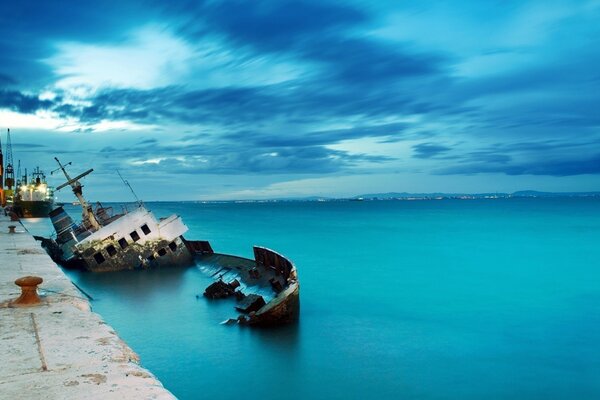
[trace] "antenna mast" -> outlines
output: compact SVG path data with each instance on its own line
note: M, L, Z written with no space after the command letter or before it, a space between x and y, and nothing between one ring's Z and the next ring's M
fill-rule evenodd
M18 160L16 176L17 180L16 185L17 189L20 185L22 180L21 173L21 166L20 159Z
M40 183L44 183L46 182L46 178L43 172L41 171L40 170L38 165L34 170L32 174L32 182L36 182L35 183L36 186L40 184Z
M82 214L83 220L88 222L94 228L100 230L101 226L93 212L92 206L86 201L82 194L82 186L78 180L91 173L94 169L90 169L74 178L71 178L65 168L66 166L71 164L70 162L65 165L62 164L56 156L55 159L59 166L59 169L51 172L51 174L61 169L68 181L56 187L57 191L69 185L71 186L73 192L79 201L82 207Z
M118 169L117 172L119 176L125 185L129 188L133 195L139 208L140 207L144 204L143 203L138 197L131 186L128 181L123 178Z

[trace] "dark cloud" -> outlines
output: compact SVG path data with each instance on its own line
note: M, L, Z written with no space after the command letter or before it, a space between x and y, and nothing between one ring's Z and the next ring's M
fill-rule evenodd
M12 147L15 148L22 148L28 150L32 148L45 148L48 146L46 145L35 143L12 143Z
M115 2L102 2L96 5L109 11L110 16L104 17L77 4L69 7L68 15L81 14L81 19L73 18L49 33L48 37L57 38L70 37L84 25L92 28L102 22L107 24L113 32L123 29L122 22L110 24L115 15L127 15L140 10L134 21L144 21L162 11L169 16L169 24L180 27L190 37L199 34L224 35L233 47L249 47L258 52L284 52L298 60L319 64L312 77L277 85L191 90L180 87L169 87L146 90L124 89L107 89L88 99L91 105L83 107L57 102L43 105L63 117L76 118L84 124L93 124L103 120L123 120L158 124L170 121L187 124L202 122L222 124L229 126L267 123L279 117L294 123L317 123L327 119L352 116L369 117L432 112L448 106L415 98L413 88L398 85L404 78L417 76L425 79L441 77L441 56L407 51L406 46L394 45L353 35L351 30L369 21L370 17L359 9L335 3L287 0L283 1L233 2L179 2L165 6L151 7L154 11L142 10L136 1L125 6ZM47 20L58 12L43 5L28 15L26 25L36 21L45 28L35 26L32 31L48 29ZM95 40L96 44L108 39L115 40L114 33L104 38L93 35L78 36L78 40ZM329 141L324 133L307 137L307 143L316 144ZM26 113L26 108L15 104L17 99L4 101L3 106L17 108ZM10 11L14 18L27 13L28 5ZM185 24L186 17L193 16L193 24ZM289 142L301 139L290 137Z
M326 74L342 81L347 84L358 84L362 86L387 82L396 82L402 79L418 76L435 75L441 72L443 59L442 55L420 54L410 51L397 44L392 45L381 41L377 41L360 38L334 37L330 38L321 38L302 49L302 56L315 61L326 63Z
M490 162L482 163L469 163L465 165L458 165L436 171L436 173L444 175L456 174L469 175L485 173L501 173L509 175L544 175L560 177L589 174L600 174L600 153L592 156L549 160L544 160L521 162L506 162L509 160L499 163Z
M145 139L140 141L139 140L138 144L149 145L158 143L158 140L156 139Z
M30 35L31 37L46 38L50 37L68 39L77 38L81 40L97 40L108 37L115 38L115 33L142 21L158 13L152 13L152 9L145 7L144 1L134 1L100 0L96 1L92 4L86 4L76 0L62 0L58 3L54 2L42 2L30 0L15 2L0 2L0 21L3 30L10 31L14 34Z
M56 50L55 45L57 41L72 41L94 43L103 43L120 41L125 31L157 19L159 15L158 10L154 12L143 0L137 1L100 0L89 4L74 0L63 0L55 2L25 0L16 2L0 1L0 65L4 71L20 83L20 88L32 90L53 83L56 78L52 68L43 61L52 56Z
M574 137L572 140L558 140L554 139L542 140L535 142L531 141L511 143L496 143L489 147L484 151L495 152L525 153L540 154L564 153L567 151L571 152L576 151L580 151L587 148L592 148L598 144L598 140L590 140L586 138L579 139Z
M411 51L405 45L370 39L352 34L355 30L372 20L372 16L355 7L329 2L316 2L297 0L281 0L276 1L258 0L250 3L242 1L208 2L192 8L175 8L181 13L194 15L194 19L184 26L182 31L193 38L222 34L232 46L242 49L248 48L259 53L285 54L301 62L319 63L323 69L321 79L336 79L348 84L370 84L423 75L439 73L445 60L440 54L428 54Z
M42 109L48 109L52 107L54 103L49 100L40 100L38 96L25 94L18 91L10 90L0 90L0 109L4 108L26 114L30 114Z
M493 151L478 151L474 152L469 152L461 156L462 159L466 159L470 162L490 164L499 164L504 165L511 161L512 157L507 154L498 153Z
M288 173L332 173L347 169L361 162L382 162L390 159L383 157L378 157L362 154L349 154L343 151L329 149L321 146L307 146L300 148L279 148L267 153L261 153L254 149L233 153L229 153L227 157L217 157L213 162L209 162L201 171L212 173L215 169L223 173Z
M83 123L93 124L101 120L127 120L144 123L158 123L168 121L187 123L211 122L231 127L268 122L278 118L283 118L292 122L320 122L330 117L364 116L387 116L399 113L433 112L439 110L439 106L413 102L410 95L384 89L359 95L345 87L321 89L315 85L298 86L290 84L249 87L228 87L215 89L191 90L180 87L170 87L147 90L127 89L104 90L91 99L92 106L74 106L70 104L55 104L52 109L64 117L75 117Z
M320 131L291 133L285 132L273 133L269 134L244 131L239 131L225 135L222 137L233 141L242 140L257 147L288 147L309 146L333 144L346 140L358 139L368 137L400 137L408 125L399 123L359 127L348 129L343 129Z
M182 145L167 142L148 145L142 142L136 145L119 147L113 145L100 148L99 153L117 163L132 162L136 170L168 170L175 174L213 173L224 174L323 174L350 170L356 166L372 163L377 164L392 161L390 157L372 155L361 153L350 153L346 151L332 149L323 145L315 145L308 143L298 143L293 146L260 145L247 140L232 138L197 143L186 142ZM243 133L249 137L254 136L253 132L248 131Z
M205 138L209 136L207 133L199 133L197 134L187 135L179 139L179 141L184 142L190 142Z
M242 46L249 45L261 51L279 51L292 50L308 41L317 40L328 34L359 24L367 20L367 16L357 9L327 2L314 2L298 0L281 0L273 1L257 0L252 2L239 1L212 2L203 4L195 10L212 31L222 32L234 43ZM187 30L196 35L206 33L205 29L198 29L198 22L186 25Z
M600 75L596 69L589 67L600 63L600 53L595 46L586 46L578 43L577 47L569 49L569 57L556 55L546 60L543 56L538 60L516 68L511 68L501 72L468 79L454 80L446 90L445 102L468 103L474 105L479 112L469 116L488 130L499 129L524 130L530 135L538 132L540 141L547 133L546 128L562 128L567 129L594 128L600 126L600 115L597 111L597 106L600 102L600 90L589 90L600 85Z
M597 145L598 140L583 137L566 140L547 139L536 142L532 141L508 143L497 143L472 151L464 151L451 157L445 156L439 157L445 160L446 167L435 169L432 173L446 175L470 175L492 173L500 173L508 175L545 175L558 177L600 173L600 150Z
M156 139L140 140L124 149L117 144L97 146L91 153L108 162L161 160L158 165L138 163L139 170L168 169L174 173L311 174L349 172L368 163L390 163L392 158L334 150L330 146L348 140L372 138L382 144L409 139L424 142L413 146L413 158L445 163L437 173L450 174L503 173L559 176L598 173L599 90L600 76L594 66L600 62L598 47L583 42L569 45L569 36L556 45L561 51L539 44L544 49L485 46L480 55L484 69L470 76L452 69L468 59L459 59L464 50L447 41L447 46L426 48L420 41L387 41L378 32L383 15L373 15L375 7L362 7L354 3L287 0L169 2L100 0L92 5L70 0L57 3L26 1L0 4L0 108L30 115L44 109L81 123L76 129L84 135L101 121L125 121L162 126L176 126L186 130L172 133L175 140L167 145ZM56 55L59 43L67 42L116 48L123 43L131 46L131 34L150 24L180 36L194 51L212 43L227 59L216 82L201 87L192 70L179 85L146 89L103 87L77 104L64 102L68 94L47 101L39 98L40 91L51 88L58 78L45 61ZM263 85L228 75L257 60L268 65L272 59L301 71L283 83ZM489 56L526 61L496 66L488 62ZM321 127L352 125L349 129L327 129ZM412 124L388 123L407 120L420 121ZM164 137L170 141L171 132L165 132Z
M5 74L0 73L0 87L7 86L17 83L15 79Z
M452 148L445 146L432 143L422 143L411 147L415 153L413 157L426 159L427 158L435 158L435 157L449 152Z

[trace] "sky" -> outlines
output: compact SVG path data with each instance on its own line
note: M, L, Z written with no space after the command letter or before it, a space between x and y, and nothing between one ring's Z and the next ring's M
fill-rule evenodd
M600 1L507 0L503 1L363 1L355 0L149 1L65 0L48 2L0 0L0 123L2 146L6 146L6 129L11 128L14 161L21 160L21 173L40 165L55 186L65 181L59 174L48 175L56 167L55 156L75 175L93 167L95 172L83 179L84 191L93 200L131 200L131 195L118 178L117 169L144 200L252 199L315 196L339 197L381 192L509 192L528 189L547 191L600 191ZM70 201L71 195L63 189L58 198Z

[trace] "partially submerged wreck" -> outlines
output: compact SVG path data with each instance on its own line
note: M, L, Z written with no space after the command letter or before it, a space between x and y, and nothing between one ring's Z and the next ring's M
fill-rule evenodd
M178 265L191 264L192 256L184 242L183 235L188 229L179 216L174 215L158 220L140 201L133 212L113 213L111 208L106 208L98 203L95 208L83 197L82 186L79 180L94 170L90 169L74 178L70 177L64 166L55 158L68 181L56 187L56 191L70 185L82 208L82 221L77 225L61 206L48 213L57 235L55 239L43 239L42 244L56 262L64 266L82 268L92 271L112 271L162 265Z
M254 260L231 255L215 253L208 241L188 241L182 236L188 229L179 216L173 215L158 220L139 200L135 211L114 214L111 207L104 207L99 203L94 207L83 197L82 186L79 180L91 173L93 168L72 179L61 162L55 158L67 181L55 189L59 190L70 185L82 209L81 223L77 224L65 211L61 205L48 213L57 235L53 238L38 238L55 262L64 266L80 268L95 272L115 271L129 269L194 265L196 261L203 265L209 265L215 272L211 276L218 276L218 280L207 288L205 295L211 298L235 297L237 301L235 308L243 314L230 322L259 326L277 325L296 321L299 313L299 285L295 265L281 254L263 247L254 246Z
M218 280L209 286L204 293L205 298L217 299L233 297L238 301L235 309L242 313L237 319L229 319L228 323L237 323L261 326L270 326L284 324L296 321L299 315L299 284L295 265L289 260L277 252L264 247L254 246L254 260L231 255L214 253L209 242L203 241L188 241L188 245L199 261L215 270L213 274Z

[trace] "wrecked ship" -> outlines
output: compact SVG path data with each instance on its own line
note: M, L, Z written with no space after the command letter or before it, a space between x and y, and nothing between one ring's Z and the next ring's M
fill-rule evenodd
M299 316L299 283L295 264L279 253L264 247L253 246L254 260L233 255L215 253L208 241L188 241L188 245L195 255L197 259L216 280L213 284L206 288L204 296L211 299L220 299L232 297L236 300L235 309L241 313L236 319L229 319L226 323L236 323L260 326L271 326L285 324L296 321Z
M90 169L72 179L63 164L55 158L67 181L55 189L59 190L70 185L82 209L81 223L77 225L61 206L48 213L56 233L56 238L43 239L42 243L54 260L63 266L83 268L92 271L112 271L144 267L191 264L193 257L184 242L183 235L188 229L179 216L174 215L158 220L139 200L135 210L130 212L114 213L112 207L104 207L99 203L94 207L84 198L80 179L94 171Z
M188 229L178 215L158 219L138 200L136 209L130 212L125 209L122 213L113 213L112 207L104 207L98 202L94 208L84 197L80 179L91 173L93 168L71 179L64 165L55 158L67 181L56 188L58 190L70 186L82 209L81 223L77 224L60 205L48 214L57 235L53 238L40 238L42 245L56 262L66 267L82 268L94 272L116 271L127 269L195 265L197 261L217 280L206 289L205 296L211 298L235 297L236 301L235 309L242 314L228 322L260 326L280 325L297 320L299 315L299 285L295 264L280 254L264 247L254 246L254 260L232 255L215 253L208 241L188 241L182 236Z

